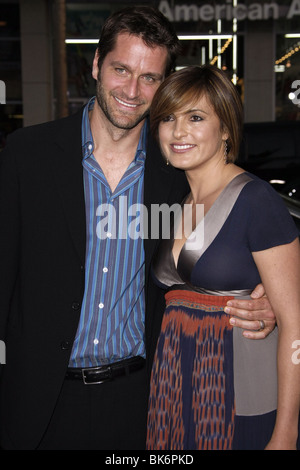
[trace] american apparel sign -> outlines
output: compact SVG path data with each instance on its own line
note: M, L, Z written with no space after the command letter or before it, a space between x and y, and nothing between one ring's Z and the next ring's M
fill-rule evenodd
M254 2L247 5L237 2L231 0L227 0L215 5L198 3L184 4L173 6L166 0L161 0L158 9L172 22L184 21L187 22L201 20L205 22L222 19L230 21L235 18L239 21L247 20L254 21L258 20L277 19L281 18L281 10L279 2ZM300 0L291 0L285 16L288 20L296 16L300 16Z

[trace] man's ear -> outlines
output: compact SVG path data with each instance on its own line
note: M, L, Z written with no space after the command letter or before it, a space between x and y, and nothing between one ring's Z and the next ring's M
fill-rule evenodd
M98 67L99 53L98 49L97 49L94 56L92 68L92 75L95 80L99 79L98 78L98 74L99 70Z

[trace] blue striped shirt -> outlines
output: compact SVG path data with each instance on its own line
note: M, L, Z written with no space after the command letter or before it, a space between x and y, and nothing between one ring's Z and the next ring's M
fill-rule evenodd
M137 226L132 230L137 236L127 236L138 219L138 211L134 212L135 216L130 216L130 211L134 204L143 204L144 172L147 124L146 122L143 128L135 157L123 176L113 194L102 171L93 154L94 144L89 122L88 111L93 107L95 98L92 98L84 109L82 123L83 172L86 210L86 247L85 288L80 319L69 363L70 367L90 367L109 363L137 355L145 356L144 333L144 250L142 237Z

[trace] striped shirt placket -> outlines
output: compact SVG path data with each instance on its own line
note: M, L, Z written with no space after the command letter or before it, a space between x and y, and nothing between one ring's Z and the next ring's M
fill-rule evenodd
M88 112L93 106L94 98L85 106L82 123L83 170L86 210L87 237L86 246L86 281L80 319L69 364L72 367L89 367L117 361L135 355L145 356L144 333L144 254L142 237L134 240L122 233L119 238L119 216L123 232L127 232L131 217L127 217L130 206L143 203L143 188L146 136L146 122L143 129L135 158L128 168L113 194L111 192L105 177L93 155L93 141L89 123ZM112 209L108 213L108 218L116 218L116 238L106 233L106 237L101 240L95 231L102 218L96 215L97 208L108 203Z

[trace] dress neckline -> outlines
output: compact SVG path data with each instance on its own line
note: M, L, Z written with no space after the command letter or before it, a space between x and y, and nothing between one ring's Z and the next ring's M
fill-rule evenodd
M177 265L176 266L175 259L173 253L174 239L175 241L174 235L174 231L173 233L173 237L171 249L171 257L173 261L174 266L177 272L180 258L183 252L185 251L187 242L189 242L191 238L195 236L195 233L200 224L204 224L205 220L208 216L208 215L218 202L224 194L224 193L228 191L233 184L236 183L236 180L243 175L247 174L247 172L246 171L242 171L233 177L217 197L209 209L198 224L196 225L194 229L184 243L180 250L177 261ZM184 205L187 198L188 198L189 194L184 198L184 199L181 204L182 209Z

